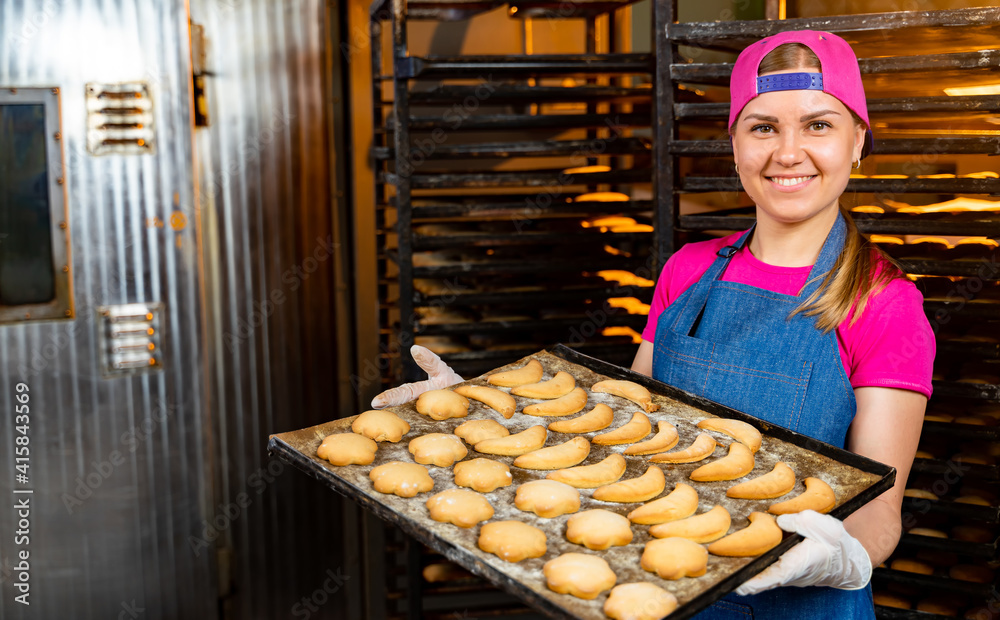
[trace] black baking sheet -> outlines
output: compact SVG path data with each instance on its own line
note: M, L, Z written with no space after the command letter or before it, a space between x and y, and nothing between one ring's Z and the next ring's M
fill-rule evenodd
M350 432L349 420L336 420L316 427L271 436L268 450L392 523L452 561L498 585L552 618L605 618L602 609L606 593L591 602L549 591L540 570L544 562L568 551L598 554L608 560L619 576L619 583L648 580L674 593L682 603L670 619L685 619L697 613L773 562L782 553L802 539L789 533L778 547L757 558L710 558L709 573L703 578L664 581L638 567L643 545L650 539L647 526L632 526L636 538L630 546L595 552L566 541L562 533L568 515L547 520L517 510L513 505L514 489L523 482L544 477L545 473L511 468L515 483L487 495L497 512L493 520L518 519L543 528L549 540L549 552L544 557L512 564L477 549L478 527L466 529L431 521L423 504L430 495L455 486L449 468L429 467L436 484L433 491L408 500L374 492L366 475L371 468L389 460L413 461L405 447L409 439L427 431L447 432L468 419L491 417L516 432L533 424L548 424L552 419L516 414L509 422L474 400L469 418L434 422L416 413L411 403L392 409L414 427L399 444L381 444L375 462L368 466L334 467L314 454L323 437L334 432ZM896 472L892 468L682 391L632 371L586 356L560 344L550 351L530 355L544 364L547 378L563 363L574 364L579 385L587 388L601 378L627 379L648 387L662 410L649 415L655 429L658 416L674 421L681 436L678 448L686 446L700 430L689 424L709 414L750 422L766 436L751 478L769 472L776 460L796 460L797 486L790 496L802 491L802 477L819 473L838 490L838 505L831 513L841 520L892 486ZM763 510L775 500L758 501L725 499L724 490L731 482L698 484L701 513L715 503L726 504L733 516L732 532L747 525L745 517L751 510ZM607 402L615 411L615 423L601 433L624 424L639 407L610 395L592 394L587 411L597 402ZM667 475L667 494L678 481L690 482L686 475L701 463L678 465L661 464ZM591 490L581 490L581 510L598 507L625 514L637 504L611 504L590 499ZM623 479L641 475L649 464L648 457L626 457L630 464ZM612 451L621 452L626 446L594 446L585 464L597 462ZM550 432L547 446L572 437ZM851 496L842 501L841 479ZM484 456L470 449L468 459ZM466 383L485 384L483 376ZM514 368L527 362L527 357L509 366ZM720 443L716 456L724 454L724 442ZM511 457L488 457L510 463ZM742 502L742 510L732 509L735 502ZM519 410L526 402L518 397Z

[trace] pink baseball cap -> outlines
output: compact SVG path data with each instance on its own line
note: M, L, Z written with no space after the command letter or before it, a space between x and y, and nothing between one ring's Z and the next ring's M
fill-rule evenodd
M867 127L866 142L861 157L865 157L872 150L873 140L864 90L857 58L852 48L843 38L828 32L801 30L783 32L765 38L745 48L737 58L730 81L730 93L731 103L728 127L732 127L741 112L748 102L764 92L787 90L820 90L835 97L861 118ZM786 73L758 76L759 66L765 56L779 46L787 43L799 43L808 47L820 61L821 73Z

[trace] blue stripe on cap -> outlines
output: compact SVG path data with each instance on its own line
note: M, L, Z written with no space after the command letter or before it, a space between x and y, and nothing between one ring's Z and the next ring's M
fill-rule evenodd
M761 76L757 78L757 94L772 91L799 90L823 90L823 77L821 73L784 73Z

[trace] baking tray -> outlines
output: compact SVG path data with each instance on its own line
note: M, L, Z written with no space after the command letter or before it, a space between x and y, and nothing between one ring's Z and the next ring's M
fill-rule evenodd
M269 451L392 523L452 561L503 588L552 618L602 619L606 592L591 602L548 590L541 569L545 562L566 552L594 553L608 560L620 583L650 581L675 594L680 604L670 620L689 618L773 562L802 537L787 533L779 546L756 558L709 558L708 571L704 577L666 581L640 568L639 561L646 542L650 541L649 526L633 525L634 540L629 545L596 552L566 541L564 534L567 515L546 520L514 507L514 492L521 483L544 477L546 473L511 467L514 483L485 495L496 511L492 520L520 520L541 528L548 538L548 551L543 557L510 564L477 548L479 526L467 529L430 520L424 503L432 494L455 487L450 467L428 467L436 485L432 491L409 499L375 492L367 475L374 466L393 460L412 462L407 441L428 432L449 432L469 419L493 418L514 433L536 424L547 424L552 420L518 413L509 420L474 400L468 417L437 422L416 413L413 402L390 408L411 425L411 431L398 444L380 443L374 463L364 466L335 467L315 456L320 442L330 433L349 432L354 416L301 430L270 436ZM808 476L821 477L833 486L839 502L831 514L841 520L893 485L895 469L682 391L645 376L557 345L551 351L541 351L497 370L519 367L533 357L543 364L546 379L562 369L574 375L578 385L587 388L605 378L630 380L648 387L661 410L648 414L655 430L658 419L669 419L677 428L680 438L677 448L688 446L699 432L696 422L712 415L748 421L765 435L750 478L769 472L779 459L789 464L797 474L796 488L787 497L795 496L805 488L801 481ZM699 493L699 515L717 503L726 506L733 518L731 532L747 526L746 515L779 500L737 500L725 497L725 491L734 481L691 483L688 475L703 462L674 465L663 463L667 484L664 495L682 481L693 485ZM615 411L615 421L602 433L625 424L640 407L608 394L590 393L586 411L602 401ZM592 490L581 489L581 511L601 507L623 515L638 505L602 502L591 499ZM650 464L648 456L626 456L628 464L623 480L641 475ZM622 452L628 446L593 446L585 464L595 463L613 452ZM731 438L711 432L720 442L714 456L723 456ZM575 436L550 432L547 445L559 443ZM510 464L514 457L485 456L470 449L468 458L488 457ZM516 397L519 409L535 400ZM464 383L486 384L484 375Z

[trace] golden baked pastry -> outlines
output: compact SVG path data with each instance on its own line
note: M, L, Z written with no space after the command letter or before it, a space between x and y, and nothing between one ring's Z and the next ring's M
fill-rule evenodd
M888 591L880 591L876 592L873 592L873 601L875 605L891 607L901 609L911 609L912 605L909 599Z
M546 578L548 587L555 592L563 594L569 594L585 600L591 600L597 597L600 593L613 587L617 580L616 576L604 559L595 555L579 553L567 553L545 563L543 567L543 573Z
M550 400L525 406L522 410L523 414L538 416L560 416L573 414L583 410L587 403L587 392L581 388L574 388L570 392L563 396Z
M417 412L439 421L452 418L464 417L468 415L469 403L467 398L451 390L440 389L424 392L419 396L415 405Z
M565 442L542 448L519 456L514 460L513 465L524 469L543 470L554 470L574 466L584 461L589 454L591 449L590 442L584 437L575 437Z
M410 425L391 411L383 410L370 410L362 413L353 422L351 428L354 433L363 435L377 442L383 441L398 442L410 429Z
M623 426L612 431L594 436L592 440L594 444L603 445L616 445L635 442L647 436L651 430L651 424L648 417L645 413L639 412L635 412L631 420Z
M629 520L637 524L658 524L685 518L694 514L698 507L698 493L690 486L682 482L677 484L673 491L666 496L645 504L631 511L628 516Z
M904 496L907 497L919 499L938 500L938 496L932 492L921 489L911 488L904 489Z
M916 527L909 530L906 532L909 534L932 537L939 538L948 538L947 534L943 531L935 529Z
M320 459L324 459L337 466L344 466L353 464L366 465L372 463L378 447L375 441L367 437L352 432L330 435L326 437L318 448L317 455Z
M484 551L495 555L508 562L519 562L524 559L541 557L545 554L547 549L545 533L541 529L519 521L510 520L491 522L486 524L481 527L477 545Z
M750 525L712 543L708 547L708 551L715 555L733 557L748 557L760 555L773 548L781 542L783 537L783 532L776 522L775 518L767 513L757 512L752 512L749 516Z
M488 419L483 419L479 420L471 420L460 425L453 430L454 434L460 437L469 444L473 446L481 441L503 437L511 435L509 430L494 420Z
M520 510L534 513L544 518L550 518L579 511L580 506L580 494L576 489L563 483L552 480L535 480L523 484L518 487L515 494L515 506Z
M468 528L472 527L478 523L492 518L494 511L489 502L480 494L462 489L450 489L436 494L429 498L426 503L431 518L436 521L451 523L459 527Z
M408 448L409 452L414 455L414 459L417 463L430 464L441 467L447 467L468 455L468 450L459 438L454 435L441 433L432 433L411 439Z
M479 453L508 456L516 456L536 450L543 446L547 437L547 431L544 426L536 425L518 433L503 437L483 440L474 444L474 449Z
M500 487L512 485L512 476L507 465L498 461L482 458L477 458L456 463L453 469L454 479L456 485L473 489L482 493L489 493Z
M665 489L665 477L659 466L654 464L649 466L644 474L636 478L621 481L600 487L594 490L592 496L595 500L621 503L644 502L657 496Z
M544 372L542 365L536 360L532 359L524 366L520 368L493 374L486 378L490 384L504 387L514 387L527 384L536 383L542 379Z
M655 463L667 462L672 463L685 463L696 462L708 457L713 453L717 445L715 439L706 433L700 433L689 447L682 450L677 450L653 455L650 460Z
M563 371L558 371L551 379L541 382L518 386L511 389L511 394L528 398L541 399L555 399L570 393L576 386L575 378L570 374Z
M728 489L726 495L731 498L744 499L773 499L786 494L794 488L796 478L792 469L786 464L782 462L777 462L771 472L745 482L734 485Z
M729 513L722 505L716 505L710 510L702 514L675 521L653 525L649 530L650 535L659 538L679 537L688 539L698 543L707 543L717 540L727 533L731 524L731 518Z
M582 545L592 550L604 550L614 546L623 546L629 544L633 538L630 522L624 516L602 509L591 509L572 515L567 521L566 539L573 543Z
M678 601L674 595L654 584L646 582L621 584L614 587L609 594L603 609L604 613L609 617L615 620L660 620L674 611L678 605Z
M917 560L902 558L891 561L890 568L894 570L925 575L932 575L934 572L934 568L928 564Z
M676 428L669 422L662 420L658 422L658 431L655 436L645 441L631 445L623 451L625 455L647 455L659 453L667 451L673 448L678 442L679 437Z
M771 505L768 509L769 513L776 515L795 513L810 509L822 513L827 513L836 506L836 497L834 491L827 483L820 479L808 476L804 481L806 489L802 494L788 500Z
M762 443L762 435L758 430L748 423L738 420L719 418L708 418L699 422L697 426L705 430L713 430L728 435L743 444L753 452L756 453L759 449Z
M594 384L591 388L591 391L597 393L605 393L624 398L633 402L643 408L647 413L657 411L660 407L652 403L651 393L644 387L634 382L623 380L604 380Z
M623 475L626 468L626 461L622 455L613 453L597 464L577 466L548 473L545 478L565 483L576 488L594 488L611 483L617 480Z
M485 386L466 385L454 388L454 392L465 397L479 401L501 414L504 418L509 419L513 416L516 410L516 400L509 394L497 389Z
M644 570L656 573L659 577L669 580L675 580L684 577L699 577L706 574L708 555L704 547L687 539L675 537L651 540L646 544L640 560L640 565Z
M730 444L727 456L701 466L695 469L690 475L690 479L701 482L731 480L745 476L754 469L754 455L743 443L735 442Z
M605 404L598 404L589 412L573 419L554 421L548 425L548 429L555 432L576 434L585 433L601 430L609 426L613 421L614 417L613 410Z
M373 484L375 490L380 493L391 494L407 498L414 497L416 494L433 490L434 483L428 472L427 468L422 465L397 461L392 461L373 468L369 473L369 477Z
M916 610L951 617L955 617L959 615L964 607L964 601L960 598L944 595L938 595L923 599L917 603Z
M994 582L994 571L987 566L968 564L958 564L949 568L949 576L953 579L976 583L986 584Z

